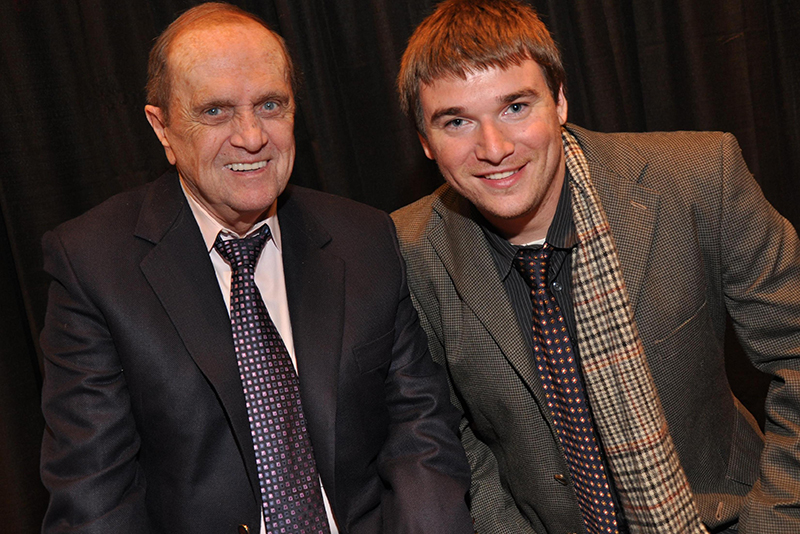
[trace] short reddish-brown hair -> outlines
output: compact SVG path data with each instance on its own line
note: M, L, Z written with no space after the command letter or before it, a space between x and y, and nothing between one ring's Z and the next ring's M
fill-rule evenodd
M170 98L173 74L168 63L170 48L179 35L187 30L199 27L230 23L254 22L268 30L278 41L285 57L286 73L291 85L292 91L296 94L298 82L298 75L284 40L259 17L236 6L220 2L207 2L194 7L186 11L168 26L156 40L149 54L148 69L148 78L146 87L147 103L163 109L166 117L168 117L168 107Z
M418 131L425 135L424 118L419 100L421 84L430 84L443 77L454 76L465 78L468 73L493 68L507 68L528 59L536 61L542 68L546 82L555 100L558 101L559 91L565 84L566 77L558 48L547 29L531 6L516 0L445 0L416 28L403 55L398 80L398 88L402 110L415 121Z

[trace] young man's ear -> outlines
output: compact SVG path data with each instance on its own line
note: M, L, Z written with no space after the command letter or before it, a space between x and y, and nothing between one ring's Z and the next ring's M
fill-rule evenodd
M418 131L417 133L425 154L430 160L435 160L434 156L430 148L428 141L422 133Z
M568 110L568 105L566 97L565 97L563 84L559 87L558 100L556 103L556 109L559 119L561 125L563 125L567 122Z
M166 156L170 163L170 164L174 165L176 162L175 156L166 133L166 115L163 109L159 107L151 105L145 105L145 111L146 117L158 138L164 148Z

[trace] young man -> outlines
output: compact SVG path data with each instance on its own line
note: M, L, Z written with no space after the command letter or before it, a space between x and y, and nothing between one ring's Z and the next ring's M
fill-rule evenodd
M447 0L417 28L404 55L398 80L402 105L415 120L425 154L436 161L447 183L429 196L393 214L409 271L409 284L434 356L448 370L452 401L462 411L461 437L472 467L471 510L479 533L648 532L800 533L800 246L795 230L767 203L744 163L734 137L718 133L599 134L568 124L563 71L557 47L531 7L514 0ZM726 315L730 315L741 343L755 366L775 377L766 403L766 437L731 393L725 373L723 344Z
M54 276L41 343L44 355L43 409L47 425L42 452L42 478L52 495L42 532L210 533L472 533L465 501L470 471L455 432L458 416L448 402L446 378L432 361L407 291L405 272L389 217L375 210L343 199L287 185L295 155L293 66L281 38L255 17L227 4L202 4L181 15L156 41L151 57L146 114L175 170L142 188L115 197L44 237L45 267Z

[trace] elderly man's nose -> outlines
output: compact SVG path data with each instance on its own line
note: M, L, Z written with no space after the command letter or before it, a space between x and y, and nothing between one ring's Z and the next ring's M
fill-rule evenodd
M239 118L235 123L235 131L231 138L231 143L235 146L242 148L250 152L257 152L268 143L268 138L258 118L252 113L247 113Z

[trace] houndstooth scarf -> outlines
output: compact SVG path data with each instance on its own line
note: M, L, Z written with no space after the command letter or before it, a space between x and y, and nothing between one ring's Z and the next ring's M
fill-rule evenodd
M606 217L589 175L588 164L578 142L566 129L562 129L562 136L571 183L574 222L579 243L572 270L577 335L585 386L593 411L595 426L600 436L630 529L633 534L677 533L708 533L699 518L688 481L678 458L635 325L615 246Z

